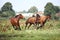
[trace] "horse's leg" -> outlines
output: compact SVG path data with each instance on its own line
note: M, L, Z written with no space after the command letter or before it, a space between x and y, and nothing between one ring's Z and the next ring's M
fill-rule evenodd
M15 28L14 25L13 26L12 24L13 28Z
M19 28L17 29L21 30L20 25L18 25Z
M36 28L40 26L38 25L41 23L36 22L35 25L36 23Z
M37 29L41 28L39 27L38 25Z
M45 25L41 24L40 28L41 28Z
M28 30L29 28L32 24L31 22L29 26L28 25Z
M45 22L41 23L40 29L41 28L44 26Z
M25 30L26 28L28 24L29 23L26 23Z
M17 24L15 30L18 30L19 28L19 26Z
M36 28L38 29L43 27L41 26L44 26L44 23L42 22L41 23L37 23L39 24L37 25L42 24Z
M13 25L12 25L14 29L17 28Z
M37 23L35 23L33 24L35 29L37 28Z
M17 29L20 30L21 30L19 23L17 23Z

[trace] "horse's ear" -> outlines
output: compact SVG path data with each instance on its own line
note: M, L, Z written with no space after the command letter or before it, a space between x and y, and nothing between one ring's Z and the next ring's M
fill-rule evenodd
M21 15L23 14L18 14Z

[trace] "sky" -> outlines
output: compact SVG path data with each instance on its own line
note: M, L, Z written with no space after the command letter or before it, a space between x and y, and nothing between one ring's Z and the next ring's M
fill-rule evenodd
M16 12L23 11L24 10L28 11L28 8L29 10L32 6L36 6L38 9L38 11L44 11L44 9L45 5L49 2L53 3L53 5L58 6L60 6L60 0L0 0L0 10L2 6L7 2L13 3L12 4L13 8L15 11Z

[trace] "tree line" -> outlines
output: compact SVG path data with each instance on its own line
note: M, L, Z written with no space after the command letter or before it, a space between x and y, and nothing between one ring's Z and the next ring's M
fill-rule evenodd
M0 17L10 17L15 16L15 12L12 8L12 4L10 2L6 2L1 8L0 13Z
M56 13L60 12L60 7L58 6L53 5L51 2L48 2L44 8L46 8L44 10L44 14L47 15L51 15L52 20L53 19L57 19L58 17L57 18Z
M10 2L6 2L1 8L0 13L0 17L11 17L16 15L15 11L11 8L13 7L12 4ZM58 18L54 15L59 12L60 12L60 7L58 6L53 5L51 2L49 2L45 5L44 10L44 14L47 15L51 15L52 20L53 19L54 19ZM29 9L28 10L28 11L23 10L22 13L37 13L38 12L38 8L34 6L33 6Z

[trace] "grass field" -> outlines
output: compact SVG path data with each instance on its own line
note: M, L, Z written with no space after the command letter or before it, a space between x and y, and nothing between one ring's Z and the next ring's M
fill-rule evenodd
M14 30L9 21L10 20L0 20L0 40L60 40L60 21L54 21L56 20L52 21L52 20L48 22L46 22L46 23L42 29L36 30L34 29L33 25L29 28L31 29L25 29L27 30L24 29L25 25L24 22L25 24L25 20L21 20L20 22L22 31L21 29L21 31L19 30Z

